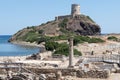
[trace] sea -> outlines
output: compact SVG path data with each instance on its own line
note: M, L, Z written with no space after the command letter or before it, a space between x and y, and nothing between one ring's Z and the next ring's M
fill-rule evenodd
M9 43L8 40L10 39L11 35L0 35L0 56L25 56L37 53L41 50L40 49L39 47L27 46L20 45Z

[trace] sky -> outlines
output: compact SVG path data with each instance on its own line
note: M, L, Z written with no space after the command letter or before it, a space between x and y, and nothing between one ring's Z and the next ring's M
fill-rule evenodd
M100 25L102 33L120 33L120 0L0 0L0 35L12 35L14 34L18 31L22 29L27 27L28 26L34 26L39 25L43 23L46 23L47 21L54 20L55 16L57 16L71 14L71 4L79 4L80 6L80 13L83 14L90 16L98 25Z

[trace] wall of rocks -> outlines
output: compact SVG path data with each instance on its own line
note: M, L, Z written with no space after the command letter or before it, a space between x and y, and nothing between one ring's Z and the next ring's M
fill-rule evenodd
M106 70L91 70L86 72L82 70L78 69L29 69L37 73L38 74L46 74L51 73L49 74L54 73L56 76L60 74L61 71L61 76L74 76L80 78L108 78L110 74L110 71ZM56 73L59 72L59 74Z
M65 68L67 69L53 68L49 69L43 68L28 68L25 70L31 71L29 72L35 73L40 76L38 77L41 79L45 78L43 79L48 80L58 80L62 78L60 77L64 78L62 77L72 76L70 77L84 78L98 78L105 79L109 77L110 73L110 71L106 70L101 71L103 70L91 70L86 72L80 69L68 68L69 69ZM13 70L11 70L15 72L17 71ZM22 72L24 72L23 70Z
M76 76L80 78L108 78L110 73L109 71L104 71L92 70L87 72L79 70L76 72Z

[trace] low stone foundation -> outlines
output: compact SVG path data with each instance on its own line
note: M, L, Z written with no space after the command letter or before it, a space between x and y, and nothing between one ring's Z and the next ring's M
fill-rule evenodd
M109 71L103 71L93 70L86 72L79 70L75 73L78 74L76 76L80 78L108 78L110 73Z
M72 76L80 78L108 78L110 74L110 71L106 70L101 71L99 70L91 70L86 72L82 70L78 69L32 69L34 68L30 69L31 70L38 74L43 74L54 73L57 77L58 70L60 74L61 71L61 76Z
M27 72L34 76L36 74L37 75L36 78L38 77L39 78L44 78L46 80L61 80L61 78L64 78L68 76L79 78L98 78L105 79L109 77L110 73L110 71L108 70L102 70L104 71L100 70L91 70L86 72L80 69L70 68L66 68L68 69L62 68L63 69L59 68L53 68L49 69L43 68L25 68L27 69L22 69L21 73L22 71L23 73L26 72L27 74ZM11 69L9 70L15 72L13 73L18 73L18 70L16 69ZM4 75L5 74L6 76L6 72L5 69L0 69L1 72L2 70Z

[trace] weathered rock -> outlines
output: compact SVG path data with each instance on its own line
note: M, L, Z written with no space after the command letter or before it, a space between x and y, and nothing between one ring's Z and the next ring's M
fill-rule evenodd
M29 59L36 60L41 60L46 59L52 56L52 52L50 51L45 51L47 52L33 54L25 59L31 60Z
M45 75L47 76L46 80L56 80L56 76L55 73L50 73Z
M45 74L40 74L39 79L40 80L46 80L47 78Z
M61 71L63 76L76 76L76 70L72 69L64 69Z
M33 54L29 57L25 58L28 60L31 59L36 60L40 60L41 59L41 55L40 57L39 53L35 54Z
M0 79L0 80L4 80L1 76Z
M94 23L89 21L90 22L84 21L80 20L82 19L76 19L78 20L73 20L73 21L70 25L69 23L71 22L68 22L67 29L72 31L76 33L76 34L83 35L99 35L101 33L101 29L100 26ZM86 20L87 20L87 19L86 18Z
M60 80L60 79L62 76L61 71L57 71L56 74L56 79L59 80Z

